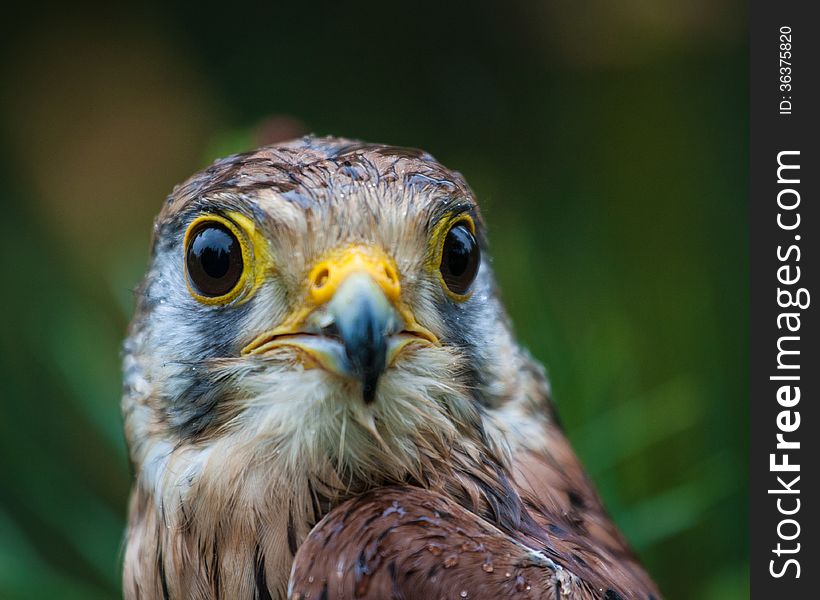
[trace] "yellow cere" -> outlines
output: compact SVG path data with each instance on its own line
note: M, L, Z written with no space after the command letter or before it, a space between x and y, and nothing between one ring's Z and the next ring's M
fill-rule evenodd
M367 273L381 289L403 320L405 332L434 345L440 344L438 338L430 331L418 323L409 307L402 300L399 274L393 260L380 249L362 245L352 245L334 251L318 262L311 268L306 282L307 292L306 303L298 308L278 326L259 335L242 349L241 355L262 354L272 348L281 345L284 338L303 333L304 322L314 310L331 300L341 284L350 275L357 272ZM296 345L292 340L288 340L287 344Z
M318 263L312 269L308 278L311 298L316 305L324 304L332 298L340 284L353 272L364 272L370 275L385 294L387 298L393 302L397 301L400 295L400 284L396 269L392 260L382 252L370 247L356 245L345 249Z

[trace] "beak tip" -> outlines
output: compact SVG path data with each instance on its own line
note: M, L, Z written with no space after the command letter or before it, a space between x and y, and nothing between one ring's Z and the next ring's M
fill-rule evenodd
M366 405L372 404L375 400L377 390L380 378L384 371L383 360L380 367L373 363L363 368L356 369L362 388L362 399Z
M366 405L371 405L375 400L377 386L378 380L367 381L369 380L363 380L362 385L362 399Z
M340 287L328 305L328 309L333 321L333 326L344 347L347 369L362 384L362 398L366 404L371 404L375 399L378 382L387 365L388 336L396 329L397 322L394 308L376 282L367 274L352 274Z

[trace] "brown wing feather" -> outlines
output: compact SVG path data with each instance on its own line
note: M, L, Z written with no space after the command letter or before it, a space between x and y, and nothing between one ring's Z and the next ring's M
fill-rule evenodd
M443 496L417 488L384 488L346 502L334 510L317 525L297 553L291 577L291 598L363 599L466 598L485 600L500 598L550 598L587 599L603 597L597 590L542 554L532 552L490 524Z
M514 458L514 478L523 499L534 515L556 516L570 529L588 538L590 542L606 549L621 559L636 560L630 547L605 510L595 489L562 433L552 426L549 436L550 453L542 456L530 451L519 452Z
M521 540L528 545L549 544L561 539L571 546L570 555L590 567L591 571L600 577L599 585L608 586L627 598L655 599L660 597L658 590L638 561L634 553L605 510L595 489L564 435L554 424L548 423L545 427L548 451L543 454L525 450L515 454L513 460L514 480L527 510L537 525L533 531L523 531Z
M513 451L511 468L514 484L529 514L536 523L533 530L522 533L528 544L549 543L549 533L554 537L567 536L584 541L573 553L582 563L590 565L593 572L602 574L612 588L627 597L656 599L660 597L657 587L642 567L629 545L607 513L595 488L561 428L544 369L524 352L522 359L518 392L502 409L509 416L500 418Z
M605 552L599 552L587 538L538 518L546 526L524 533L517 540L453 501L430 491L409 487L376 490L342 504L326 516L313 530L296 554L291 579L291 598L361 599L466 598L488 600L500 598L584 600L588 599L651 598L654 590L648 591Z

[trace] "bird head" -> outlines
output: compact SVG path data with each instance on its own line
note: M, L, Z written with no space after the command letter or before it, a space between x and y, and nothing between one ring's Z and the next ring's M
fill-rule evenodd
M165 487L171 474L190 483L210 467L242 486L246 465L278 465L273 477L310 475L332 487L353 489L409 479L427 484L452 462L453 453L483 460L504 452L485 415L512 393L520 370L519 355L495 291L481 213L465 180L421 151L327 138L304 138L294 142L220 160L172 191L155 223L151 265L139 292L136 312L125 347L125 426L133 461L148 486Z

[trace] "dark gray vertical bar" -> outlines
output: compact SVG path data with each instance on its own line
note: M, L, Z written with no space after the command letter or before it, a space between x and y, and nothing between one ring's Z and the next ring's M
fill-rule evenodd
M750 496L751 584L753 598L816 598L820 571L816 520L820 475L817 471L820 433L818 418L820 363L818 359L818 324L816 304L820 303L820 291L817 287L818 243L820 232L817 112L820 108L817 80L820 75L820 26L810 13L817 13L816 3L789 1L754 1L751 6L751 400Z

